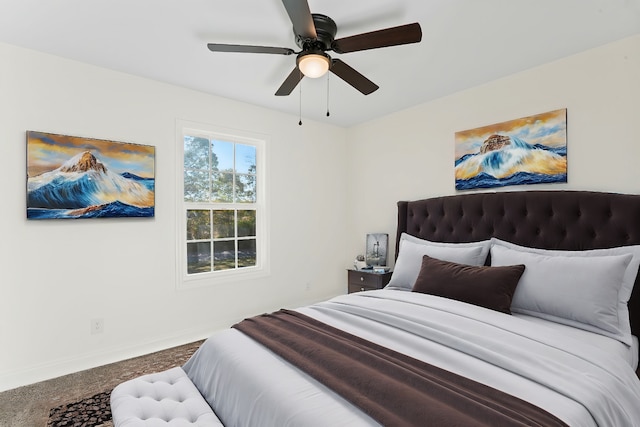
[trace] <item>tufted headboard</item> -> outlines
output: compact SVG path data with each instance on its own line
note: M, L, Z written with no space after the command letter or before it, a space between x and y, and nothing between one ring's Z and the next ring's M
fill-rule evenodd
M404 232L420 238L432 241L458 243L484 240L494 237L525 246L548 249L577 250L596 249L640 244L640 195L578 191L520 191L514 192L479 193L449 196L413 201L398 201L398 220L396 240L396 254L397 258L400 235ZM636 279L633 293L629 302L629 309L633 334L640 337L640 273Z

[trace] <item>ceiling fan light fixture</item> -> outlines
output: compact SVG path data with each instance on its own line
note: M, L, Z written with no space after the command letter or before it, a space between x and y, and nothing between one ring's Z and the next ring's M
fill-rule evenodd
M330 69L330 58L325 53L308 53L298 57L297 62L298 67L305 77L316 78L323 76Z

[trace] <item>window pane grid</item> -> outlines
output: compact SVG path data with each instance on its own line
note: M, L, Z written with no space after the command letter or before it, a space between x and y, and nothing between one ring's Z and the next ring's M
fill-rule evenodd
M215 224L215 216L216 210L212 209L207 211L200 210L188 210L187 221L190 226L187 233L188 274L195 274L256 266L256 236L239 237L235 231L232 236L221 238L213 237L209 239L196 237L211 235L211 224ZM221 211L228 217L237 219L238 211L234 210Z
M257 266L257 170L256 163L257 151L255 146L209 138L185 136L184 191L184 200L187 213L187 266L188 274L193 274L237 269Z
M249 145L199 137L185 136L184 148L185 152L184 172L185 192L185 202L201 202L208 201L218 203L256 203L256 182L257 178L256 155L256 148ZM220 156L227 155L232 159L221 161ZM205 150L203 141L207 142ZM216 153L216 145L220 147ZM205 162L202 157L206 158Z

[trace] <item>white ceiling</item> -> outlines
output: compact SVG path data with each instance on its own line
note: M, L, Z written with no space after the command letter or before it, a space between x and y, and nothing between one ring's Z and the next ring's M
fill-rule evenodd
M329 83L330 118L325 117L327 98L327 78L302 80L302 101L297 87L289 97L275 97L274 93L295 65L295 56L236 53L212 53L206 47L207 42L230 43L299 48L295 45L290 20L280 0L0 0L0 41L265 107L297 115L301 104L303 117L341 126L351 126L569 55L640 33L640 0L308 0L311 11L331 16L339 26L336 38L414 22L421 23L423 35L422 43L332 56L341 59L381 87L368 97L363 95L332 74Z

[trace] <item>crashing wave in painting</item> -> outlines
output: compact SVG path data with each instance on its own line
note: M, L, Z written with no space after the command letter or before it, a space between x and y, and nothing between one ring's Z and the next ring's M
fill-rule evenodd
M58 167L27 178L27 217L31 219L121 217L153 217L155 200L155 178L142 177L131 172L117 173L113 171L91 151L81 151L64 162Z
M456 133L455 186L457 190L531 184L567 182L566 115L566 109L562 109Z
M566 147L551 148L540 144L532 145L516 137L509 137L512 142L509 146L497 150L466 155L455 161L456 189L460 190L478 188L487 188L501 186L546 183L567 182L567 176Z

